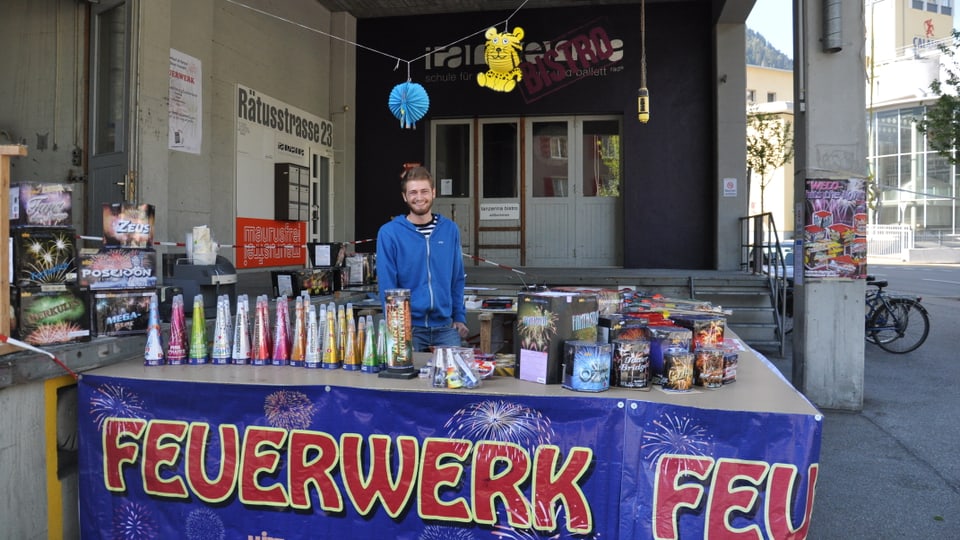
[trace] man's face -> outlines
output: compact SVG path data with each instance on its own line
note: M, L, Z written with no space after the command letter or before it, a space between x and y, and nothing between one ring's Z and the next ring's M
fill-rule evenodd
M420 216L426 215L430 213L435 194L433 189L429 180L410 180L406 182L406 190L403 194L404 199L413 214Z

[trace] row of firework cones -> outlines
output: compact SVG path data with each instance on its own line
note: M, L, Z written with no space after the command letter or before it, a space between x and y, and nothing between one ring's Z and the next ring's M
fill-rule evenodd
M368 315L354 319L352 303L338 306L334 303L314 307L308 294L304 292L295 299L294 315L291 322L289 302L286 296L276 297L274 319L271 332L268 296L263 295L256 298L252 320L252 329L248 295L237 296L235 315L231 313L229 295L223 295L218 298L212 339L208 341L202 294L194 297L191 323L188 335L183 296L173 297L170 323L165 347L158 312L158 301L155 296L151 303L144 359L147 366L194 364L266 365L355 370L376 373L387 363L386 357L393 340L383 319L375 329L373 317Z

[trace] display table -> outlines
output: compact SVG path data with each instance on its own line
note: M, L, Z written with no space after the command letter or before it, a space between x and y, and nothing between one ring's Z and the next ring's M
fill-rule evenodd
M159 538L504 538L576 537L610 539L711 537L750 532L752 538L803 538L808 527L819 460L822 415L765 360L749 350L741 352L737 382L718 389L678 393L621 389L591 394L504 378L488 379L479 389L458 391L432 388L425 379L400 380L341 370L215 365L144 367L141 362L122 363L88 372L80 379L80 510L83 538L114 537L132 529Z

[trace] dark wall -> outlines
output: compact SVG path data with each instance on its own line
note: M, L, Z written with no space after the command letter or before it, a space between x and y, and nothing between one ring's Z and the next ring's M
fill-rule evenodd
M415 161L429 165L429 119L448 118L608 114L622 115L624 140L624 266L631 268L713 268L715 180L713 150L712 26L709 10L703 2L647 5L647 83L651 96L651 120L643 125L636 120L636 93L640 83L641 50L639 6L613 6L578 9L520 10L509 20L509 31L522 26L528 59L536 59L531 46L581 39L614 46L557 81L548 81L531 61L524 79L513 92L503 93L480 87L474 77L488 68L475 53L484 44L483 29L494 24L502 32L507 13L481 13L358 20L358 43L405 60L418 59L410 64L410 79L423 85L430 98L430 110L414 131L401 128L386 106L391 88L407 79L407 64L364 49L358 50L357 109L357 238L373 238L382 223L406 210L399 193L399 176L403 163ZM457 40L478 33L444 52L427 55L428 50Z

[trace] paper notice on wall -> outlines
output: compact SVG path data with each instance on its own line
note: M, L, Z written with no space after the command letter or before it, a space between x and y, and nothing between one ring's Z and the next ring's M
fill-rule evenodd
M202 77L200 60L171 48L170 53L168 102L169 131L168 144L169 149L199 154L201 149L202 133Z
M737 197L737 178L723 178L723 197Z

